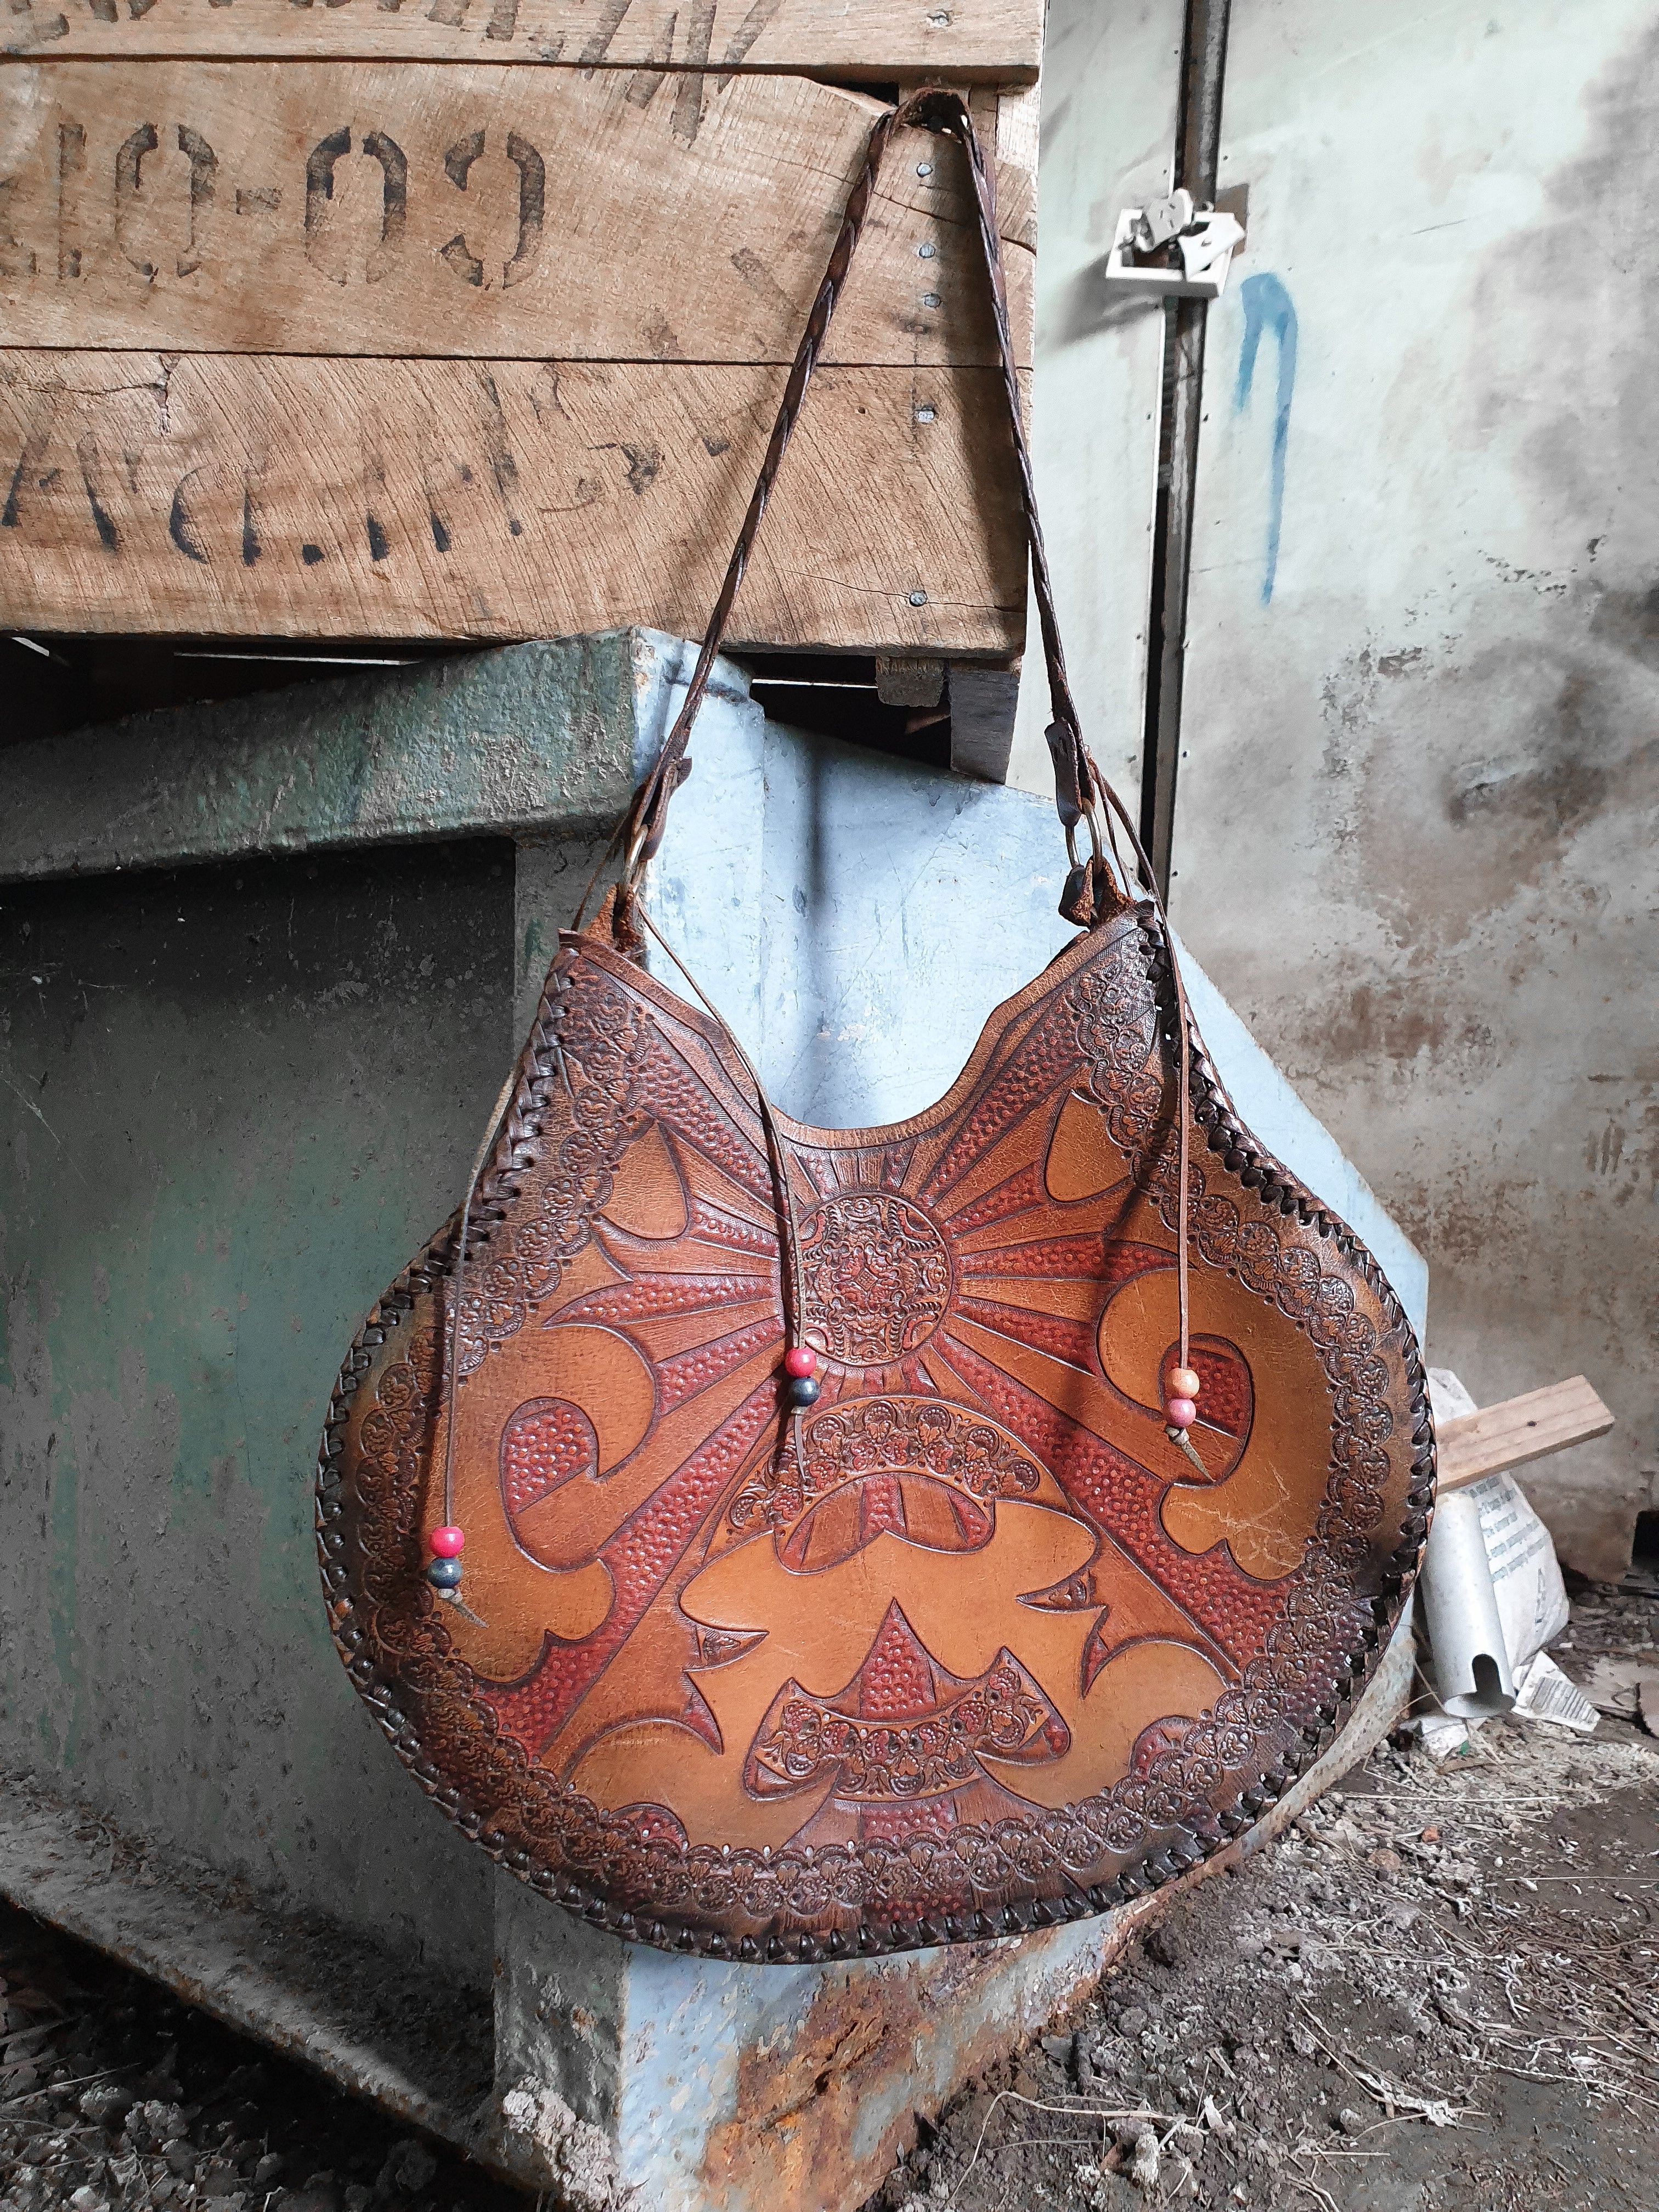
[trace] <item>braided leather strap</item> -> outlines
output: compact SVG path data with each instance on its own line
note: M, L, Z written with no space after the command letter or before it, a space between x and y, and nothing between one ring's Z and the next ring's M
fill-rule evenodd
M1127 810L1097 767L1084 742L1064 661L1020 401L1000 252L994 174L965 100L953 91L926 89L878 118L788 379L767 450L685 698L655 764L635 795L623 826L625 862L612 911L612 929L624 945L637 941L634 904L640 872L661 844L670 799L681 778L689 739L773 487L863 229L894 129L912 123L958 137L968 157L997 336L1008 423L1018 465L1022 503L1051 702L1048 740L1054 769L1056 805L1082 894L1077 903L1062 897L1061 914L1085 927L1096 927L1116 909L1099 832L1104 823L1116 851L1112 817L1127 837L1144 891L1164 919L1153 871ZM1179 1034L1189 1045L1175 1054L1177 1082L1180 1358L1185 1366L1188 1350L1188 1220L1189 1202L1188 1117L1191 1032L1183 980L1170 949ZM1079 869L1073 834L1081 820L1087 822L1093 847L1092 862Z
M954 91L923 90L877 119L789 376L757 482L708 624L688 692L656 763L635 794L624 825L625 859L620 904L625 914L641 870L661 845L670 799L681 777L687 745L777 474L848 276L894 130L910 123L951 133L963 143L972 176L983 262L989 283L1008 421L1018 465L1021 499L1051 699L1050 747L1054 756L1057 808L1069 836L1105 786L1083 744L1063 658L1022 413L1000 246L994 175L965 100Z

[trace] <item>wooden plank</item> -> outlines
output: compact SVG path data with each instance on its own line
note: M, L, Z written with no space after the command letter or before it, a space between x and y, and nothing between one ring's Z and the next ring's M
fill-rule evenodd
M313 63L162 63L118 68L83 62L0 69L0 305L10 344L251 353L440 355L485 358L779 362L793 358L878 106L865 95L783 76L708 80L701 107L685 102L696 81L638 72ZM833 362L993 362L995 345L961 147L924 131L896 138L824 356ZM1012 243L1006 252L1012 326L1022 365L1030 362L1033 253ZM1033 223L1029 172L1012 164L1005 191L1017 235Z
M26 629L330 636L550 636L635 623L701 634L760 462L785 374L779 367L418 362L23 351L0 351L0 624ZM927 654L1007 654L1023 636L1025 556L994 369L824 369L813 384L738 604L733 641Z
M884 82L907 76L1016 83L1036 78L1041 55L1044 0L890 0L849 6L848 0L9 0L0 52L103 58L270 57L402 60L516 59L578 68L648 64L684 70L816 70Z
M1614 1425L1614 1416L1582 1375L1498 1403L1442 1424L1437 1428L1438 1489L1443 1492L1462 1488L1488 1474L1512 1468L1607 1432Z

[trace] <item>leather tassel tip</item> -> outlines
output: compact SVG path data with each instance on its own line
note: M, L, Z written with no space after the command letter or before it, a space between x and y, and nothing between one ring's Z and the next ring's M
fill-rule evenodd
M1085 929L1097 927L1124 909L1127 903L1104 859L1093 858L1070 869L1057 909L1063 919Z
M1088 928L1093 919L1094 904L1089 864L1084 863L1073 867L1067 875L1057 909L1061 918L1079 927Z
M466 1604L457 1589L439 1589L435 1593L443 1601L459 1613L471 1623L483 1629L489 1625Z
M1192 1442L1189 1435L1186 1429L1172 1425L1166 1426L1166 1436L1171 1443L1176 1445L1206 1480L1209 1480L1209 1472Z

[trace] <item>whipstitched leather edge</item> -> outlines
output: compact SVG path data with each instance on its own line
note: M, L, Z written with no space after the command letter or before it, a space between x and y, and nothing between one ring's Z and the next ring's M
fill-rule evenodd
M1366 1686L1398 1621L1418 1571L1435 1499L1435 1443L1425 1373L1414 1330L1375 1257L1347 1224L1314 1198L1242 1123L1193 1024L1188 1033L1193 1115L1227 1170L1263 1200L1331 1240L1377 1297L1390 1330L1400 1331L1409 1401L1413 1454L1406 1513L1356 1650L1336 1666L1334 1691L1291 1745L1203 1831L1175 1826L1139 1859L1103 1884L955 1916L859 1919L856 1928L732 1940L714 1929L640 1917L586 1884L484 1832L486 1818L431 1760L357 1620L340 1531L342 1469L349 1407L378 1349L449 1273L460 1217L459 1208L372 1310L347 1355L330 1401L315 1480L315 1522L319 1561L334 1643L349 1676L398 1757L446 1816L519 1879L580 1917L625 1939L734 1961L813 1963L1021 1934L1108 1911L1186 1873L1242 1836L1330 1745ZM556 1074L561 1000L578 953L567 947L554 961L520 1063L520 1082L487 1177L490 1195L472 1212L475 1228L502 1219L501 1181L514 1170L516 1146L538 1133L535 1118ZM1174 1048L1176 1018L1169 945L1151 904L1135 907L1163 1047Z

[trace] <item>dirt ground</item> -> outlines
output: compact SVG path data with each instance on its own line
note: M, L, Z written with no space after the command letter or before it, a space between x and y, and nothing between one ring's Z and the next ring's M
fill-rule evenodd
M1611 1716L1587 1739L1550 1726L1496 1723L1441 1768L1407 1741L1383 1748L1288 1832L1235 1873L1201 1882L1108 1978L1092 2003L969 2085L943 2113L918 2115L919 2145L889 2177L866 2212L1129 2212L1167 2202L1246 2212L1316 2206L1326 2212L1659 2212L1659 1741ZM24 1916L0 1908L0 2212L513 2212L523 2201L471 2167ZM1581 1594L1559 1662L1582 1679L1601 1652L1651 1651L1659 1606L1651 1597Z
M1491 1723L1442 1767L1407 1738L1388 1746L1237 1872L1200 1884L1106 1980L1093 2003L974 2084L922 2132L928 2140L895 2170L866 2212L1121 2212L1163 2202L1222 2209L1324 2207L1324 2212L1578 2212L1578 2208L1659 2208L1659 1744L1633 1724L1605 1716L1590 1737L1540 1723ZM1651 1598L1588 1589L1578 1598L1557 1662L1581 1681L1603 1653L1651 1653L1659 1607Z

